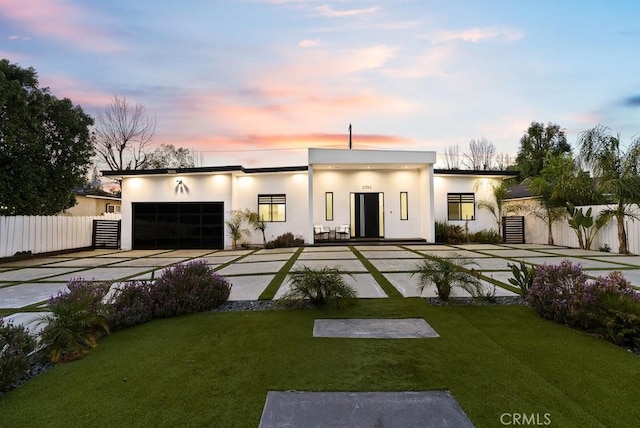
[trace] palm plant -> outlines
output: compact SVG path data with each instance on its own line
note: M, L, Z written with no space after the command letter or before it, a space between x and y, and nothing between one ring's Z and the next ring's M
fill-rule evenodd
M444 258L433 256L424 259L416 266L416 270L411 276L418 274L418 289L422 292L426 286L432 283L436 286L438 296L441 301L448 301L453 287L456 286L468 291L474 298L482 294L482 287L479 280L464 267L475 263L472 260L459 254L455 253L452 258Z
M232 240L232 248L234 251L237 247L237 243L244 235L248 235L250 232L249 230L243 227L244 220L244 216L243 212L239 211L232 211L230 219L226 220L225 223L229 231L229 235Z
M502 220L504 203L507 197L512 183L508 180L504 180L497 182L492 182L491 185L493 200L482 200L478 201L478 209L485 209L491 212L495 219L498 229L498 234L502 237Z
M613 207L602 211L601 214L605 220L616 219L619 245L619 253L628 253L627 233L624 222L625 218L640 220L640 218L634 209L640 202L640 136L635 137L625 151L620 144L620 135L613 136L609 128L599 125L581 134L578 140L581 160L588 166L595 181L597 190L604 195L612 202Z
M48 350L52 362L56 363L62 359L71 359L83 356L91 348L95 348L100 337L110 332L109 325L109 317L102 305L96 298L97 296L86 293L62 293L50 300L47 309L50 313L42 316L39 322L46 325L40 335L41 342Z
M281 302L286 305L294 305L303 301L307 301L314 306L324 306L330 303L337 308L340 300L345 299L352 302L357 296L357 291L345 281L341 273L338 269L325 266L317 269L310 268L304 265L290 271L290 290L281 297Z
M246 209L243 213L244 217L251 227L253 227L255 231L259 230L262 234L263 240L263 245L266 245L266 238L265 234L266 226L266 222L260 217L259 213Z

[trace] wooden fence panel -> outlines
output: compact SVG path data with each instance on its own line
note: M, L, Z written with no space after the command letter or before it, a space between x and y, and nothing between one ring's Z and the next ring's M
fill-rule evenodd
M29 251L34 254L88 247L92 245L93 220L120 220L121 214L107 214L100 216L85 216L81 217L71 216L0 216L0 258L12 256L19 252L25 252Z

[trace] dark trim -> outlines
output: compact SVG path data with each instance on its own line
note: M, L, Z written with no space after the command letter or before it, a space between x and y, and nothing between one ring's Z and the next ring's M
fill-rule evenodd
M518 177L520 173L519 171L508 171L486 170L471 170L449 169L434 169L434 175L451 175L474 176L499 176Z
M157 169L135 170L114 171L108 170L103 170L102 173L105 176L133 176L156 175L169 175L186 174L203 173L232 172L237 171L249 174L262 173L287 172L299 172L308 171L308 166L267 167L261 168L245 168L240 165L235 165L231 166L202 167L188 168L169 168Z

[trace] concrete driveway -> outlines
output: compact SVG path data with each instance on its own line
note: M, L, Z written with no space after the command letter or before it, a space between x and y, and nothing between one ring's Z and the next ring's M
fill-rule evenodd
M168 266L192 260L205 260L233 283L230 300L256 300L279 272L286 270L286 262L296 254L297 248L288 249L224 251L210 250L136 250L132 251L100 250L79 252L50 257L35 258L0 264L0 310L8 320L29 326L37 315L32 311L42 311L49 297L67 289L66 284L71 279L78 279L115 282L136 279L149 279ZM532 265L557 264L565 258L580 264L589 276L605 275L618 269L636 286L640 286L640 257L532 244L510 245L477 244L455 245L426 245L356 245L357 250L405 297L419 296L436 297L435 287L429 287L418 293L416 278L410 275L415 266L425 254L434 254L443 257L449 257L456 253L468 256L477 264L473 268L482 274L483 285L487 290L497 283L496 296L515 296L508 288L508 279L512 276L507 264L522 261ZM361 298L383 298L388 297L370 271L348 246L305 247L293 265L310 267L331 266L350 274L344 278L355 286ZM286 280L275 295L276 299L288 289ZM455 289L454 296L469 296L465 292Z

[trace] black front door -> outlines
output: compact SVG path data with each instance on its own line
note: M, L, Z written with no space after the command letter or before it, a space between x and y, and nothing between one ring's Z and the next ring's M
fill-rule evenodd
M355 193L354 204L352 208L354 212L355 237L360 238L378 238L382 237L380 226L380 193Z

